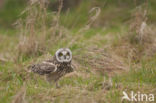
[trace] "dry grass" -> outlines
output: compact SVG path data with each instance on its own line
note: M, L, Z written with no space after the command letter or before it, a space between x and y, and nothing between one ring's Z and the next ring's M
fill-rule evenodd
M92 72L95 73L97 72L103 75L107 75L111 77L112 76L117 73L123 73L121 72L129 70L129 66L128 68L127 64L124 63L123 59L112 52L108 52L103 49L102 49L95 47L90 47L86 49L88 50L86 54L85 52L84 55L82 55L76 59L76 60L80 62L83 61L87 64L88 64L91 69Z
M12 103L27 103L25 99L26 94L26 90L25 86L23 86L14 97Z
M100 14L101 13L101 9L99 7L95 7L90 10L89 12L91 14L91 13L94 13L92 16L89 17L88 21L86 22L86 24L84 25L84 27L80 28L75 34L75 35L77 35L77 36L75 36L74 38L72 38L71 42L68 45L70 47L72 46L73 43L77 41L83 36L84 32L85 32L90 29L90 28L93 24L98 19L98 17ZM95 12L95 13L94 12Z
M28 56L37 55L39 53L43 53L44 50L45 52L45 38L46 34L45 25L45 16L47 15L45 10L46 10L45 4L43 2L39 1L34 2L34 0L33 0L29 2L29 6L23 12L23 14L26 14L26 19L24 20L20 19L16 24L17 24L18 29L20 29L20 38L18 48L18 58L24 56ZM42 33L39 37L39 28L42 32Z
M131 67L140 68L140 64L138 62L144 58L146 58L147 59L152 57L156 52L154 29L152 29L153 27L147 24L147 10L142 9L142 7L138 7L133 14L132 17L129 29L129 31L126 35L119 37L118 43L114 45L115 44L111 45L109 44L112 42L112 38L111 41L109 43L103 46L103 49L96 47L93 46L93 43L99 42L100 38L97 34L95 38L92 38L88 44L91 42L92 43L89 48L89 46L85 47L86 48L82 51L87 51L83 53L85 54L78 55L74 58L77 64L78 62L79 64L80 65L86 67L86 65L90 67L91 72L97 72L102 74L103 75L113 76L114 74L118 73L122 73L126 71L129 71ZM84 61L84 63L80 62L83 61Z
M47 2L40 0L30 0L28 4L28 6L21 14L27 15L26 16L24 19L20 19L16 22L17 28L18 29L20 30L19 35L20 33L19 43L17 49L18 58L29 57L39 55L44 53L47 49L47 45L51 45L51 46L55 44L55 42L57 42L63 34L59 24L59 17L62 7L62 0L60 0L60 5L58 9L58 11L56 14L55 12L49 13L47 11L48 2ZM52 43L48 44L49 42L53 41Z
M148 21L147 14L147 9L143 9L143 7L139 7L137 8L136 9L134 13L133 13L129 29L129 33L127 35L123 36L119 39L121 41L117 44L115 44L114 50L116 50L117 54L125 58L128 58L130 62L131 61L138 63L141 59L142 58L149 58L153 56L156 52L156 48L155 44L156 39L155 39L156 37L154 33L155 31L152 26L147 24L147 19Z

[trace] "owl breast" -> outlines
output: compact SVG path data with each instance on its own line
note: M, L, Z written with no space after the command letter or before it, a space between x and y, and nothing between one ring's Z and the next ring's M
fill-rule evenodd
M68 72L70 68L70 66L66 64L63 64L63 63L59 65L58 65L57 69L58 67L57 72L60 73L62 74L60 75L65 75L67 72L68 74Z

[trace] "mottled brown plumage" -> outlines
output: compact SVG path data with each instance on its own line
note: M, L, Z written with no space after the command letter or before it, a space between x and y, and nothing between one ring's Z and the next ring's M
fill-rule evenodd
M66 48L62 48L57 51L52 59L44 61L38 64L34 64L28 67L32 72L42 75L46 75L46 80L51 83L54 82L55 82L57 87L58 87L57 81L63 76L68 73L72 72L73 70L71 63L72 58L72 54L70 50Z

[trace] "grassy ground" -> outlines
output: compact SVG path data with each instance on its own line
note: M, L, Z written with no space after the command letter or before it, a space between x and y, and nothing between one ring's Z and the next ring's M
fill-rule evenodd
M0 103L72 103L122 103L120 102L126 103L129 101L121 101L123 91L130 93L131 91L145 93L149 94L152 93L156 96L156 63L155 46L155 41L149 37L152 35L155 30L150 31L148 37L144 38L143 44L139 44L140 41L135 39L138 28L131 29L132 33L129 30L129 26L136 22L138 16L130 17L136 9L132 5L118 8L119 5L117 5L110 3L98 3L83 2L78 9L74 9L70 11L61 13L45 13L42 7L38 14L35 14L36 10L34 5L28 7L33 15L28 11L26 16L23 21L25 23L20 23L19 29L13 30L8 29L0 30L0 42L1 40L0 49ZM73 53L73 63L75 67L75 72L62 78L60 81L61 88L57 88L53 85L49 85L43 78L36 74L27 72L27 66L35 62L39 62L46 58L50 58L54 54L57 49L62 47L69 47ZM148 27L153 28L155 27L155 2L154 0L149 3L148 15L147 13L148 21ZM101 6L101 11L99 15L97 7L97 12L93 11L90 15L88 12L96 5ZM30 18L36 19L36 21L29 23ZM149 38L152 43L146 42ZM40 15L39 18L34 15ZM137 25L141 22L137 21ZM132 17L135 20L131 21ZM24 26L28 23L27 27ZM142 23L145 20L141 20ZM135 36L131 35L135 33Z

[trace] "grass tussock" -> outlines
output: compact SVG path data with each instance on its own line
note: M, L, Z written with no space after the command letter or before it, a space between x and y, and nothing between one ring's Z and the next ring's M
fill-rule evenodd
M146 7L144 10L142 6L139 7L137 7L132 14L132 19L130 21L129 31L128 31L127 35L124 36L120 38L120 42L116 45L119 45L115 47L118 54L129 59L129 61L139 62L142 58L149 58L155 55L156 51L155 41L156 41L155 37L156 37L154 33L155 31L152 25L148 25L148 21L147 14L148 13Z
M129 67L123 62L123 59L112 52L109 52L101 48L102 49L95 47L90 47L86 49L89 50L78 58L77 57L77 61L79 61L79 62L83 60L86 63L84 64L88 64L88 67L89 65L91 71L94 73L96 72L101 74L102 75L106 75L111 76L117 73L121 73L123 71L127 71ZM85 66L87 65L82 65Z
M26 94L26 90L25 86L23 86L14 97L12 103L27 103L25 99Z
M44 1L29 0L28 7L20 14L25 16L16 22L17 28L18 29L20 30L19 35L20 33L19 43L17 49L18 58L28 57L35 56L43 54L47 50L47 46L49 45L53 46L60 38L63 35L60 28L59 23L59 17L62 7L62 1L60 0L60 5L58 9L58 12L47 12L47 10L48 2Z
M18 57L27 56L31 56L36 55L40 53L44 53L42 52L45 51L45 46L44 48L45 42L45 31L46 33L45 26L45 20L43 19L46 19L45 4L39 1L36 4L33 0L29 2L29 5L31 5L27 7L23 13L27 14L26 15L25 20L19 19L21 20L17 21L18 26L17 24L18 29L20 29L20 34L21 36L19 41L18 50ZM39 31L39 30L43 30L42 34L40 36ZM40 39L41 41L38 40Z

